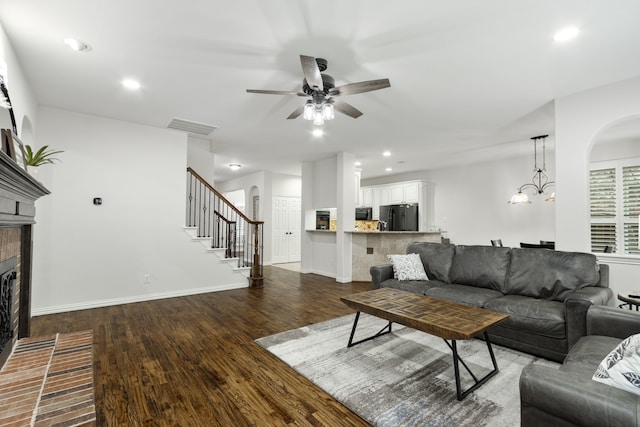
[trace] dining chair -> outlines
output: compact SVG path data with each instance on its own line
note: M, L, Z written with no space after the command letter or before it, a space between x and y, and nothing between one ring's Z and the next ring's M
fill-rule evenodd
M501 239L497 239L495 240L491 240L491 242L492 246L497 247L503 247L502 241Z

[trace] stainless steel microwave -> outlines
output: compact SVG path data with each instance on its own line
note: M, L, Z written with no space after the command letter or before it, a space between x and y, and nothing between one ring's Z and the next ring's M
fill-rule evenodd
M361 207L355 209L355 220L371 220L372 218L372 208L370 207Z

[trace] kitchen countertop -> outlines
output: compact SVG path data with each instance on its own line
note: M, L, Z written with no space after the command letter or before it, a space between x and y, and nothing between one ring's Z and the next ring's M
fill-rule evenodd
M362 230L364 231L349 230L344 233L361 234L442 234L442 231L370 231ZM305 230L309 232L332 233L336 233L336 230L318 230L310 229L312 230Z
M366 230L360 231L352 230L354 231L345 231L346 233L361 234L442 234L442 231L370 231Z

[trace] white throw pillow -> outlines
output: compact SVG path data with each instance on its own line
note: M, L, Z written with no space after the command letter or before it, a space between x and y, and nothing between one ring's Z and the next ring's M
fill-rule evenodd
M640 334L629 336L624 340L612 351L602 361L596 370L593 376L593 380L627 391L640 395Z
M394 278L401 280L428 280L425 270L419 255L417 254L409 254L405 255L388 255L388 257L393 264Z

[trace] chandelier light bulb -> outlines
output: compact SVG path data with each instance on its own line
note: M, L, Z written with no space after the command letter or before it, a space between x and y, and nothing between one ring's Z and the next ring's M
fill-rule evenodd
M518 191L517 193L512 196L510 201L507 203L512 204L518 204L531 203L528 196L522 192Z

